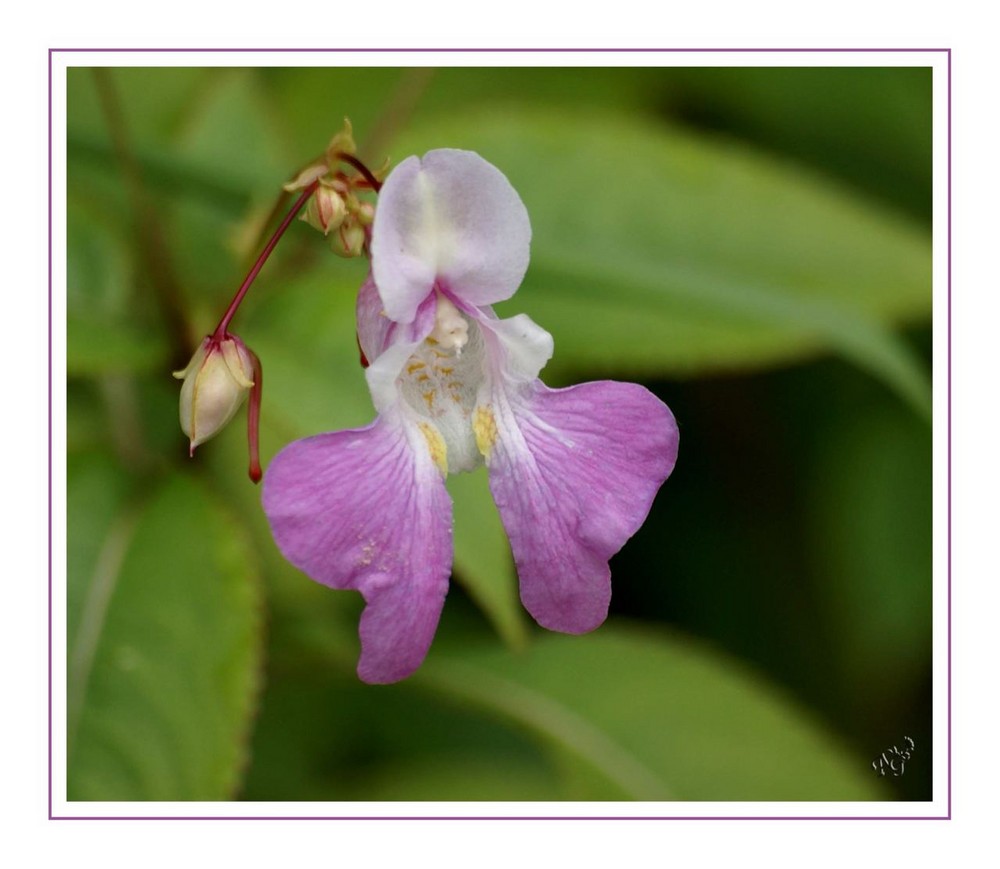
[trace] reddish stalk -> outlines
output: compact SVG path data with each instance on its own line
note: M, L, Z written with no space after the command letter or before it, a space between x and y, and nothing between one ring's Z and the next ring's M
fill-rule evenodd
M313 182L304 189L290 210L276 230L250 270L213 333L214 338L221 340L228 334L228 327L247 292L275 247L291 223L319 185L319 180Z
M259 426L262 390L262 366L259 359L253 351L250 352L253 363L253 386L250 393L248 407L249 476L252 482L256 484L261 480L262 476L259 454Z
M375 177L371 171L367 168L363 162L351 155L338 152L336 155L338 159L349 164L361 174L376 193L380 191L382 184Z

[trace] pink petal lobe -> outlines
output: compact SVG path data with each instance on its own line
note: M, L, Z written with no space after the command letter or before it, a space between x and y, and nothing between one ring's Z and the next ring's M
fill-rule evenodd
M382 311L383 306L370 271L358 292L356 304L357 333L359 348L369 363L375 360L385 348L391 323Z
M611 593L609 560L644 522L659 487L672 471L677 456L678 430L671 411L649 391L635 384L601 381L554 391L537 382L525 396L493 404L497 434L487 459L491 489L509 538L519 574L522 603L542 627L569 633L584 633L597 627L606 619Z
M402 423L381 418L366 428L318 435L292 443L273 459L264 477L263 505L279 549L290 562L315 580L333 588L358 590L368 602L360 623L362 653L357 672L365 682L386 683L402 680L420 666L432 641L446 595L452 560L452 524L450 499L420 431Z

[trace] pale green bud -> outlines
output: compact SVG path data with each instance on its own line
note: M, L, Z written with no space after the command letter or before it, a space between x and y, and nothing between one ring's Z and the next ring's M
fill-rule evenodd
M337 232L329 236L331 249L339 255L347 258L359 256L363 252L366 235L365 229L352 219L344 221Z
M375 210L373 203L363 201L358 203L357 207L354 212L355 219L363 226L371 226L374 220Z
M199 445L217 434L234 416L253 387L254 365L252 355L240 338L231 335L219 340L212 336L206 337L185 369L174 373L174 377L183 380L180 397L180 424L184 433L190 440L190 454Z

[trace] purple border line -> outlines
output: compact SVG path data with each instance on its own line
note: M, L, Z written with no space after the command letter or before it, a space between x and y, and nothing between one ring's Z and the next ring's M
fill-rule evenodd
M952 413L952 48L536 48L152 48L57 48L48 49L48 403L48 556L49 560L48 609L48 819L60 821L418 821L588 821L950 821L952 817ZM53 445L52 402L53 393L52 322L53 276L52 111L53 56L57 53L98 53L109 53L357 53L577 53L798 53L944 53L946 57L946 105L947 127L946 166L947 190L946 226L947 344L947 635L946 650L947 672L947 809L945 815L915 816L703 816L678 815L648 816L585 815L577 816L512 815L462 816L418 815L353 816L213 815L192 816L154 815L145 816L53 815L52 722L52 609L53 575L52 465Z
M47 222L48 236L48 284L49 288L47 333L48 339L48 388L47 393L49 410L47 432L48 484L48 544L49 566L48 611L48 763L48 817L52 819L53 794L52 773L52 692L53 688L52 655L52 574L53 524L52 501L53 433L52 412L53 402L52 317L53 255L52 232L53 221L52 162L53 110L52 105L53 53L50 49L48 57L48 218Z
M64 821L298 821L413 821L417 822L438 821L452 822L461 821L540 821L544 822L563 821L587 822L592 821L825 821L948 821L951 817L941 816L767 816L618 816L613 815L549 816L532 815L528 816L504 815L482 816L420 816L414 815L396 816L181 816L60 816L50 819Z
M768 53L909 53L950 53L952 49L941 47L911 48L751 48L687 48L683 47L671 48L629 47L613 48L606 47L596 48L466 48L444 47L432 48L351 47L243 48L94 48L51 48L49 52L70 53L288 53L537 53Z
M951 51L948 49L946 86L947 98L947 146L946 155L947 177L947 251L946 258L947 280L947 522L947 770L947 817L951 819L952 811L952 78Z

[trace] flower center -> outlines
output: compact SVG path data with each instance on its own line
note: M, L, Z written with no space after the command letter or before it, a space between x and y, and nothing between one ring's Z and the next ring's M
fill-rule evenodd
M440 434L446 446L446 468L453 472L473 469L482 463L482 455L476 445L471 419L485 371L485 348L478 326L471 322L443 295L438 294L435 327L407 361L398 380L401 393L409 408L424 422L430 422Z

